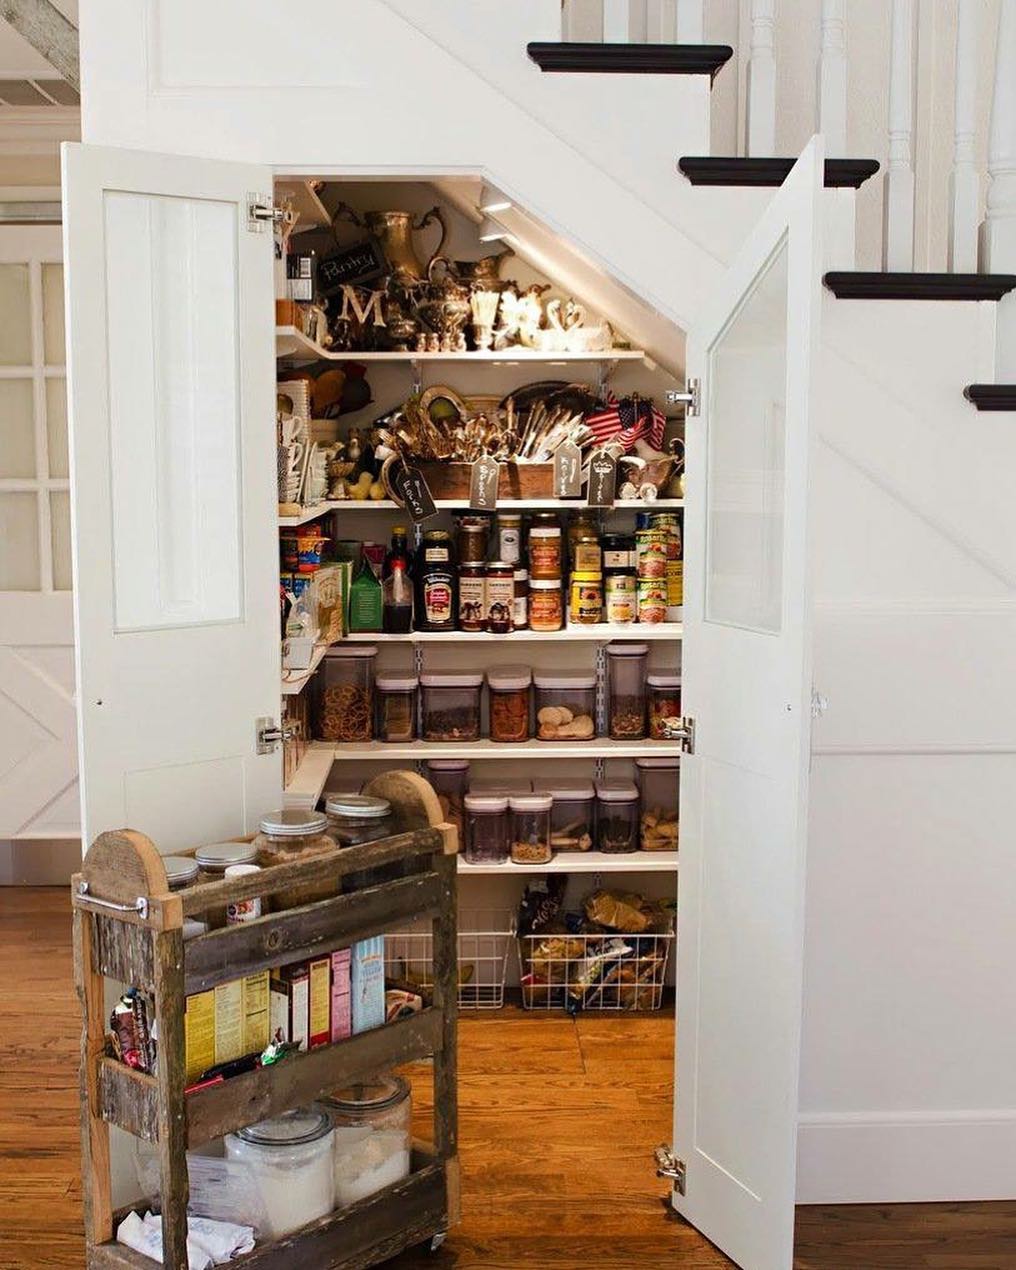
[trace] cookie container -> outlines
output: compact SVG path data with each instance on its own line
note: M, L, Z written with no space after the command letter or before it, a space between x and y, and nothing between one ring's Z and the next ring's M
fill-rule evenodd
M595 737L596 676L591 672L557 672L534 675L537 738L547 741L588 741Z

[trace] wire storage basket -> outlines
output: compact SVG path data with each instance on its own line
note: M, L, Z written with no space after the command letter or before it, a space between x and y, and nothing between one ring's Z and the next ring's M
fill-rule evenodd
M522 1003L527 1010L566 1009L570 1011L654 1011L662 1007L666 972L675 935L671 932L631 935L621 933L528 935L518 938Z
M458 948L459 972L458 1004L460 1009L503 1009L509 952L515 938L514 917L510 911L498 909L464 909L459 912ZM385 935L385 969L387 978L405 981L429 990L433 983L433 940L430 922L425 919Z

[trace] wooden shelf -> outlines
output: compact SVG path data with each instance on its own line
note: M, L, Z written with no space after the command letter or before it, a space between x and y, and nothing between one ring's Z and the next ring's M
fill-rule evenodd
M732 57L733 51L729 45L710 44L580 42L532 42L527 45L527 53L543 72L704 75L709 75L711 81L723 65Z
M423 760L429 758L463 758L481 760L494 760L518 758L562 759L566 758L613 759L644 757L680 757L680 747L677 742L651 740L615 741L602 737L587 741L541 741L536 739L514 743L501 743L485 739L469 742L435 742L419 741L402 744L375 741L359 743L335 743L333 747L336 759L378 760Z
M410 365L421 363L452 363L502 365L525 364L592 364L616 362L639 362L651 364L652 360L644 350L621 348L592 352L549 352L520 348L498 351L436 352L394 351L336 351L325 349L293 326L276 327L276 358L308 361L323 360L343 362L386 362Z
M460 855L458 859L459 877L495 875L499 876L550 873L587 873L678 872L678 852L638 852L626 854L591 852L567 852L556 855L549 864L517 864L510 862L498 864L470 864Z
M329 646L328 644L318 644L313 651L309 667L304 670L282 670L281 695L297 695L302 691L322 660Z
M278 516L278 524L280 528L299 527L327 513L336 505L343 505L327 501L323 501L312 506L304 507L298 516Z
M308 748L291 781L284 789L283 806L308 810L315 808L322 794L334 761L334 755L332 746L311 743Z
M793 157L758 157L684 156L678 160L678 168L692 185L740 187L772 187L782 185L797 159ZM878 160L837 158L826 158L824 165L824 187L829 188L858 188L868 179L876 174L880 166Z
M507 636L482 632L453 631L449 632L413 632L405 634L367 633L350 637L350 642L423 644L432 643L471 643L488 644L495 641L507 641L520 644L549 641L600 642L622 639L637 641L681 640L683 635L683 623L672 623L619 625L604 623L588 626L577 625L553 632L516 631Z

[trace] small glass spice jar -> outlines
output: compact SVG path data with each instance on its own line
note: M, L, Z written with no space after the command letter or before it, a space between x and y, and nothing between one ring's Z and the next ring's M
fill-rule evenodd
M485 582L486 629L494 634L509 634L513 628L514 594L514 565L508 562L498 561L487 564Z
M507 861L509 854L509 836L508 797L500 794L480 794L468 793L464 799L465 844L464 857L469 864L498 864Z
M461 836L463 832L463 801L469 782L470 761L463 759L433 759L426 763L426 777L436 792L446 821L456 826Z
M569 625L593 625L603 620L603 585L602 574L598 571L576 571L571 576L569 608L568 617Z
M639 796L637 787L633 782L624 780L605 780L596 782L597 812L597 837L598 849L605 853L630 853L638 850L639 838Z
M254 842L223 842L203 846L197 849L194 857L199 869L198 882L221 881L224 877L226 868L232 865L254 863L257 858L257 848ZM203 917L209 929L218 929L226 926L226 905L222 904L206 910Z
M549 863L553 855L551 843L551 819L552 797L546 794L514 795L509 800L509 808L511 815L511 860L518 864L540 864Z
M375 734L378 740L389 743L402 743L414 741L416 735L416 724L418 677L413 674L382 674L376 680L377 717Z
M254 840L258 864L266 868L301 860L336 849L334 841L326 832L329 819L322 813L286 807L269 813L260 820L260 831ZM288 886L272 894L269 899L269 908L278 911L310 903L337 895L340 890L338 874L319 881Z
M608 734L611 739L625 740L640 739L646 737L646 671L648 656L648 645L641 643L611 643L606 647L608 690Z
M462 631L485 631L487 624L486 580L486 564L474 564L460 565L458 573L458 626Z
M486 675L489 691L490 729L490 740L497 742L520 742L530 739L530 701L532 678L531 668L524 666L506 666L489 670Z
M650 672L647 677L649 724L649 734L652 739L677 739L681 725L681 675L673 673Z
M560 580L546 580L532 579L529 585L529 621L530 629L535 632L555 632L561 630L563 625L563 600Z
M529 625L529 578L528 571L524 568L515 568L513 575L514 591L513 626L515 630L527 629Z

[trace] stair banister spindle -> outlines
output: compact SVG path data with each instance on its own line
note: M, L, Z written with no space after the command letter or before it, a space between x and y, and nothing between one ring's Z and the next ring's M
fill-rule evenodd
M687 43L692 44L705 42L705 0L677 0L676 23L676 39L678 43Z
M954 146L950 183L948 269L953 272L972 272L977 270L977 244L980 207L980 187L975 155L978 21L978 10L981 0L959 0L956 43L955 67Z
M915 178L912 153L913 119L914 11L913 0L892 0L888 135L888 157L884 201L884 268L890 271L911 271L914 266L914 218Z
M995 54L994 95L992 105L988 152L988 182L983 240L983 267L992 272L1016 273L1016 73L1016 0L1001 0ZM1016 297L1011 293L999 304L996 326L996 381L1016 383Z
M827 157L844 157L846 153L847 71L844 11L844 0L823 0L821 18L821 42L818 69L818 129L825 137L825 152Z
M604 40L603 23L605 6L610 0L561 0L561 40L566 41L599 43Z
M605 43L644 43L646 39L646 0L602 0L603 22L603 39Z
M647 0L646 21L647 25L646 36L646 43L674 43L676 39L676 16L677 0Z
M774 42L775 22L775 0L751 0L751 33L747 80L746 147L749 157L773 156L776 152L775 132L776 114L776 68Z

